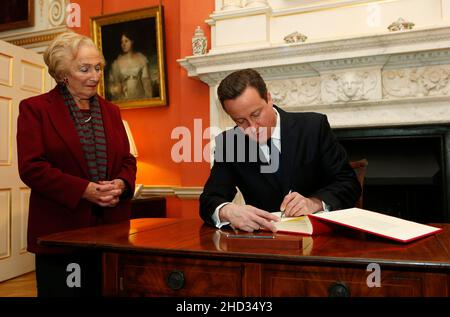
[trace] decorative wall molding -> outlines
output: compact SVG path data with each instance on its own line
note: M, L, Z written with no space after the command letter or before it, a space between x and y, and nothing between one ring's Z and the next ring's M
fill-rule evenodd
M274 16L295 15L317 11L329 10L346 7L351 7L367 5L368 0L349 0L331 1L327 2L323 1L314 1L303 3L299 1L294 7L289 3L288 7L284 8L276 6L272 6L273 1L269 0L218 0L216 6L216 11L244 10L245 8L263 6L273 7ZM377 3L390 2L393 0L378 0Z
M66 5L67 5L65 0L51 0L48 5L48 19L49 23L53 26L59 26L65 23L66 13Z
M242 4L241 0L222 0L222 5L221 9L222 11L233 10L237 10L242 8Z
M307 13L318 11L331 10L346 7L361 5L367 5L368 1L366 0L341 0L343 1L322 2L314 3L317 1L312 1L312 3L303 5L284 8L273 8L273 16L297 15ZM377 3L391 1L393 0L381 0Z
M229 19L233 18L246 17L253 15L261 14L265 14L269 15L273 12L269 6L263 4L258 6L252 7L241 7L234 4L230 3L226 8L219 11L214 12L206 22L210 25L215 25L217 21Z
M141 185L139 192L135 193L135 198L139 198L142 199L147 198L153 196L175 196L181 199L198 199L203 190L203 187L181 187L161 186Z
M68 30L65 26L61 27L55 28L49 31L42 31L29 33L2 38L5 41L15 45L20 46L27 48L31 48L35 47L46 46L58 35Z
M68 30L66 23L67 12L66 11L67 5L71 2L68 0L54 0L38 1L32 0L36 2L34 15L35 17L35 26L24 28L0 32L0 39L13 44L41 53L44 51L53 38L59 34Z

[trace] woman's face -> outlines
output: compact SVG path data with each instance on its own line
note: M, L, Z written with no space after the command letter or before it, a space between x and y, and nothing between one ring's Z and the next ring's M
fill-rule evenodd
M95 95L102 71L102 59L97 49L90 46L81 46L75 59L71 62L67 76L67 87L72 95L80 99L88 99Z
M124 35L122 35L121 40L121 47L123 52L126 53L130 52L132 48L133 42L133 41Z

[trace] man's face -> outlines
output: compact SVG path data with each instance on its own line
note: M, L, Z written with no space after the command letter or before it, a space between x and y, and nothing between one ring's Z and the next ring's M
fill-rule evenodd
M237 125L240 128L252 139L260 143L265 143L271 135L276 124L276 114L273 108L272 99L269 92L267 95L267 102L261 97L256 89L252 87L247 87L241 95L235 99L225 100L224 105L225 110Z

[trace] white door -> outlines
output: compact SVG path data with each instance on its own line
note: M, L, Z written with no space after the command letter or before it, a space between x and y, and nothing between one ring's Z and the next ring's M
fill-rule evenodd
M30 190L19 178L17 166L16 133L19 102L25 98L43 93L49 90L53 82L47 71L42 55L5 42L0 40L0 282L34 270L34 255L27 252L27 230L28 206Z

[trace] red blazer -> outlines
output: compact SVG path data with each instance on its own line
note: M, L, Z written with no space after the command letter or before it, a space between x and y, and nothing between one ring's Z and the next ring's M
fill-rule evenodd
M77 132L69 111L57 87L47 93L26 99L20 103L17 131L18 167L21 180L31 188L28 223L28 251L36 253L46 253L51 250L37 245L37 238L47 234L95 225L91 213L92 203L82 198L84 192L89 183L88 169ZM107 174L110 180L120 178L126 182L130 190L121 199L117 206L104 208L104 223L118 222L128 219L130 214L130 200L134 191L136 168L136 160L129 152L129 145L126 133L122 123L119 108L99 97L99 100L107 142L108 169Z

